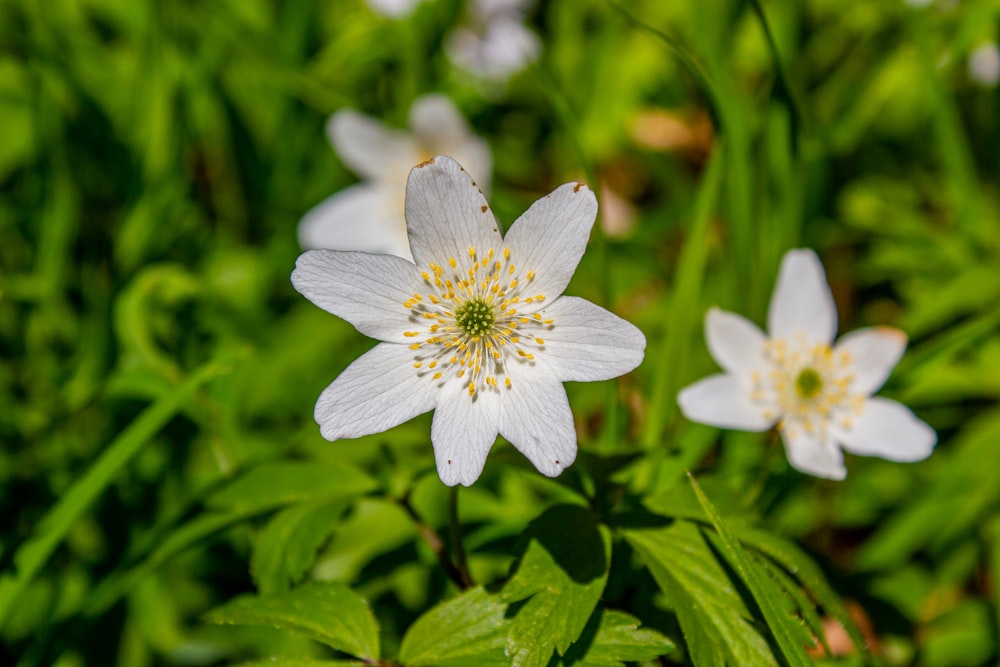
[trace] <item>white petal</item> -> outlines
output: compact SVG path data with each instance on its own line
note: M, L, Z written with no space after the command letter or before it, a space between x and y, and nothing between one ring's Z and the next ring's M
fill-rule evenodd
M522 69L530 62L536 59L541 49L541 42L537 36L523 25L518 17L500 17L477 31L469 28L458 28L450 33L445 43L445 49L449 58L456 66L484 79L503 80Z
M470 175L480 186L484 192L488 192L488 184L492 174L492 155L487 143L470 132L469 126L449 97L433 94L424 96L415 101L410 110L410 125L422 149L431 155L445 155L453 158L463 166Z
M503 404L500 434L531 461L540 472L549 477L556 477L575 461L577 450L576 433L573 418L563 385L551 372L543 366L526 362L513 362L507 366L513 386L500 388Z
M408 16L422 0L367 0L367 3L371 9L377 13L390 18L402 18Z
M499 431L501 419L501 402L499 394L492 391L480 391L472 398L461 384L453 380L442 387L433 420L431 435L439 477L446 485L453 486L458 483L468 487L477 480L483 469L486 459Z
M396 256L326 250L310 250L299 256L291 278L294 288L319 307L348 321L365 335L388 342L410 343L403 333L410 328L410 310L402 305L422 287L420 275L412 263Z
M404 132L388 128L373 118L350 109L343 109L332 115L327 124L328 137L342 161L359 175L367 178L385 180L402 183L406 173L420 158L414 139Z
M346 369L322 393L315 406L314 419L320 424L322 436L330 441L342 438L351 438L382 432L434 408L436 393L412 368L412 352L404 345L382 343L357 359Z
M385 188L365 183L347 188L328 198L309 211L299 223L298 234L301 246L306 249L329 249L390 254L411 260L405 229L401 200L397 193L387 193Z
M854 379L850 390L868 396L876 392L884 383L904 352L907 341L906 335L898 329L887 327L873 327L854 331L840 338L834 350L835 359L843 353L849 354Z
M742 316L711 307L706 316L706 340L713 358L726 371L740 377L748 377L751 372L759 371L767 365L764 355L765 337L757 326Z
M844 479L847 473L843 461L843 454L832 439L822 440L800 428L782 429L782 437L785 443L786 453L792 466L804 473L823 478L839 480Z
M749 431L765 431L775 424L776 419L766 417L762 408L751 401L749 390L736 378L727 374L717 374L703 379L683 389L678 395L678 402L683 413L689 420L723 428L731 428Z
M910 462L923 459L930 455L938 437L933 429L914 415L906 406L894 401L876 397L865 401L862 413L853 421L850 429L838 429L837 436L846 450L856 454L881 457L889 460Z
M463 266L470 264L468 250L471 246L483 254L491 248L500 251L503 241L498 225L481 191L468 173L454 160L445 156L438 156L412 169L407 184L405 201L407 230L414 259L418 266L425 268L430 261L446 267L449 258L454 258Z
M544 317L554 319L553 324L539 332L537 336L544 340L543 349L535 356L547 365L559 381L598 381L617 377L632 370L640 364L643 358L646 341L641 331L633 325L614 314L582 298L562 295L540 311Z
M505 240L511 251L511 260L520 270L520 276L529 269L536 272L531 288L532 293L540 293L551 299L561 294L572 276L586 248L590 232L597 213L596 197L584 183L567 183L537 201L512 224Z
M469 128L464 118L448 96L436 94L430 94L417 99L410 108L410 125L419 141L424 145L430 147L445 146L450 144L455 137L463 137L469 133Z
M768 314L768 332L771 338L793 338L800 333L811 343L832 344L837 328L837 317L835 304L820 261L811 249L794 249L787 252L782 261Z

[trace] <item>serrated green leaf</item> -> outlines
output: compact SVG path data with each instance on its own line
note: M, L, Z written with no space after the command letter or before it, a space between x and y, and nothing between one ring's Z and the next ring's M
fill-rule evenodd
M304 659L281 659L280 658L241 663L232 667L362 667L368 663L356 661L316 660Z
M297 502L321 502L334 499L354 497L365 493L375 488L375 482L363 472L355 467L343 464L292 462L274 462L260 465L250 470L210 497L207 502L210 508L243 513L275 508Z
M793 544L778 536L764 531L748 528L741 528L738 533L741 541L777 563L786 571L793 574L825 611L836 619L847 632L859 655L865 656L869 653L865 640L841 599L828 583L821 570L810 557Z
M241 596L208 613L205 618L209 622L232 625L264 626L292 632L318 641L336 649L364 659L377 659L379 655L379 632L377 623L366 601L343 584L327 582L312 582L289 592L268 596Z
M607 579L610 557L610 533L586 508L570 505L558 505L551 508L530 524L525 534L527 545L512 577L501 591L503 599L511 603L526 600L516 611L507 633L506 650L512 665L545 667L555 650L562 656L582 632L602 593Z
M714 667L727 664L742 667L772 666L778 664L766 642L750 622L750 612L706 543L698 527L688 521L677 521L665 528L622 531L625 539L640 554L673 607L679 621L691 661L699 667Z
M733 534L715 507L703 492L694 477L688 473L689 482L702 507L716 531L720 539L721 552L746 585L761 611L768 626L788 664L794 667L808 667L812 664L801 643L802 636L800 624L789 611L791 607L778 588L765 572L758 568Z
M640 661L651 660L675 651L676 647L672 641L655 630L639 627L641 622L636 618L624 612L609 610L597 610L592 616L579 640L570 648L559 664L568 667L623 667L624 661Z
M507 605L496 595L488 593L480 587L469 590L429 610L414 622L403 637L399 655L400 663L415 667L502 667L510 664L504 650L508 622L504 618Z
M335 501L330 503L297 505L286 509L274 516L256 539L251 564L251 573L260 592L265 595L286 591L300 580L313 561L318 550L327 540L347 506L346 501Z

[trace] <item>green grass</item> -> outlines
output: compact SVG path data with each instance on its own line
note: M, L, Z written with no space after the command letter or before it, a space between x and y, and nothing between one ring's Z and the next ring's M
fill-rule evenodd
M544 47L539 61L501 86L479 82L451 66L442 45L465 11L459 0L425 0L407 21L381 18L361 2L0 0L0 585L0 663L20 665L218 665L281 657L286 665L367 659L367 664L505 664L515 654L526 664L869 664L941 667L994 664L1000 660L1000 410L1000 157L1000 90L970 80L967 54L996 35L1000 9L986 0L914 8L903 2L539 2L527 14ZM308 208L357 180L325 140L325 119L339 108L354 108L403 128L412 100L430 91L449 94L494 152L491 204L505 227L537 198L570 179L589 181L603 207L589 250L569 288L637 324L648 338L645 362L614 382L568 385L582 452L558 480L543 478L507 443L497 443L477 484L452 498L436 477L427 416L357 441L325 442L311 417L316 397L371 341L297 295L288 279L298 253L295 225ZM816 480L789 468L777 435L722 432L685 421L674 402L678 389L716 370L703 339L704 313L714 305L763 323L780 258L791 247L813 247L824 261L844 331L882 324L906 330L910 348L880 394L906 403L940 435L930 459L909 465L849 456L845 482ZM634 216L626 232L603 231L615 219L609 190L629 204ZM563 528L575 549L551 545L552 515L579 518ZM830 622L847 624L847 634L822 637L835 656L808 645ZM321 628L293 611L301 599L331 617ZM373 616L338 617L337 599ZM461 627L458 637L434 637L444 619ZM841 654L866 641L869 655Z

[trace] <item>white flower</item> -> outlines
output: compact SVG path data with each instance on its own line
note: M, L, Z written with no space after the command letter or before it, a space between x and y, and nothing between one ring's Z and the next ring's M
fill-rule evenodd
M445 44L447 54L455 65L483 79L505 80L536 59L541 49L541 44L537 36L523 24L526 0L472 0L467 23L453 31L448 37Z
M372 118L351 110L342 110L331 116L327 126L329 139L342 160L363 178L362 182L342 190L319 204L304 216L298 227L299 242L304 249L320 248L385 253L411 259L404 215L404 202L407 175L412 167L437 154L453 155L475 173L488 181L492 171L492 156L487 142L474 135L452 102L443 95L427 95L416 100L410 110L411 134L388 128Z
M1000 49L995 42L988 42L980 45L969 55L968 66L968 71L971 78L984 87L994 87L1000 80Z
M929 456L936 442L936 433L901 403L870 396L881 387L905 350L906 338L902 331L886 327L865 328L845 335L832 348L837 324L835 305L820 262L812 250L790 250L783 259L768 315L768 337L744 317L712 308L706 316L706 339L712 356L726 372L702 380L684 389L677 398L684 414L691 420L716 426L761 432L778 424L790 463L803 472L826 478L843 479L846 474L841 450L899 461L915 461Z
M381 15L386 17L398 19L408 17L423 0L366 0L367 4L372 10Z
M606 380L632 370L641 362L646 339L636 327L584 299L561 295L584 252L597 209L596 198L584 184L565 184L531 206L512 226L505 239L483 195L467 172L451 158L439 156L412 169L406 190L406 220L414 263L395 256L325 250L308 251L299 257L291 279L296 289L318 306L350 322L362 333L383 341L348 367L320 396L314 412L324 437L333 440L381 432L427 411L434 410L431 434L439 476L444 483L470 485L478 478L497 433L503 435L545 475L556 476L574 461L577 448L573 419L562 382Z

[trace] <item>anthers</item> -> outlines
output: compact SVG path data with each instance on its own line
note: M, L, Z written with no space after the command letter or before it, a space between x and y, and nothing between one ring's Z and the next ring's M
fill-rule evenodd
M414 353L413 371L440 387L451 381L459 382L473 401L481 391L501 392L517 388L509 373L513 364L532 366L547 344L542 334L555 327L555 320L544 316L540 311L547 299L534 285L536 272L533 268L524 271L516 265L510 248L479 248L470 245L460 256L443 258L441 263L431 262L420 273L424 287L423 293L416 293L401 303L409 312L411 329L403 332L403 336L414 341L408 348Z

